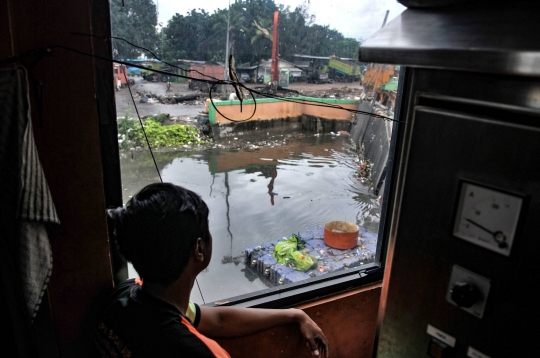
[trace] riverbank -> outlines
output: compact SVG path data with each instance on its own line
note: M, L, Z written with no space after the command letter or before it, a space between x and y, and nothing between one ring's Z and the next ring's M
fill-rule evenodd
M130 116L135 117L138 110L141 117L167 113L172 117L180 117L183 119L192 119L199 113L206 110L205 101L209 97L207 92L194 91L189 89L187 83L171 83L171 91L167 93L167 87L166 83L160 82L149 82L144 80L140 77L134 77L135 85L131 86L131 91L135 100L137 109L133 104L129 89L125 87L115 92L115 96L117 117ZM291 90L297 91L303 96L319 98L353 99L362 97L363 89L359 83L348 83L347 86L339 84L320 84L292 83L287 88ZM140 102L143 93L151 94L154 96L175 96L180 97L196 95L200 95L199 99L186 101L176 104L163 104L156 100L145 103ZM249 88L261 87L261 84L244 84Z

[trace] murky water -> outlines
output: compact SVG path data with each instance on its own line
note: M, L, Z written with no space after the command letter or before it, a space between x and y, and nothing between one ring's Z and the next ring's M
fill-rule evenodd
M375 197L357 177L358 167L355 154L351 151L346 137L319 136L296 138L278 146L264 147L253 151L243 150L234 151L215 149L186 152L158 152L154 153L163 181L170 182L183 186L201 195L210 208L210 227L213 237L213 255L209 268L199 275L198 281L205 302L221 300L267 288L266 284L244 267L243 252L246 247L260 244L316 227L322 227L327 221L342 220L354 222L370 231L378 232L380 207ZM121 153L122 178L125 202L135 193L147 184L159 181L156 169L148 151L134 152L133 159L130 153ZM196 286L193 290L191 299L198 303L204 303ZM130 276L137 275L130 267Z

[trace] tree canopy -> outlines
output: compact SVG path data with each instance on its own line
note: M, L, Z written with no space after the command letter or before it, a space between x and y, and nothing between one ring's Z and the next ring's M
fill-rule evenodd
M152 0L131 0L125 1L123 7L121 1L110 1L111 15L111 22L112 36L122 38L144 48L155 51L157 47L158 34L156 29L157 23L157 17L156 6ZM121 40L114 40L113 45L113 55L115 59L121 59L136 58L143 54L150 55L136 48Z
M318 56L356 57L360 41L350 38L346 38L338 31L329 27L315 24L315 16L309 14L308 6L302 5L292 9L288 6L284 6L273 0L237 0L230 5L230 11L226 8L209 13L203 9L194 9L182 14L175 14L162 29L160 33L156 33L157 16L155 6L151 0L131 0L125 2L126 7L122 9L119 1L111 2L113 35L125 38L139 45L155 50L167 61L180 59L225 61L227 37L227 26L229 30L229 52L234 55L237 63L254 63L271 57L272 47L273 15L275 11L279 11L279 57L291 61L295 54ZM120 44L117 40L118 57L136 57L140 52L125 44Z

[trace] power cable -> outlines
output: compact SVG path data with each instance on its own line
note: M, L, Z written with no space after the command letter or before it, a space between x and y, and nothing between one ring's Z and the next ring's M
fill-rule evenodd
M131 86L129 82L129 80L126 81L129 92L134 105L135 110L143 133L148 147L153 161L159 178L161 183L163 183L163 179L162 178L156 161L154 155L151 145L148 138L140 115L133 95L131 90ZM126 70L125 66L122 66L122 71L127 80L127 78Z
M350 109L337 105L333 105L322 102L300 99L286 98L272 94L257 91L247 87L243 84L235 81L220 80L202 73L196 70L189 70L189 72L196 72L212 80L199 79L187 76L166 72L127 62L93 54L78 50L67 46L59 45L54 45L45 50L50 57L52 48L57 48L62 49L90 57L118 64L125 65L122 69L127 80L126 67L128 66L150 71L175 77L199 81L205 83L212 84L209 95L211 104L217 112L226 119L233 122L241 122L246 121L252 118L256 111L257 102L254 93L263 97L277 99L282 101L343 110L350 112L376 117L386 120L402 123L404 122L374 113ZM220 112L217 108L212 97L212 89L217 85L231 85L245 89L249 92L254 102L254 110L250 117L242 120L237 120L227 117ZM126 82L143 132L160 180L163 181L141 118L130 86L129 81ZM160 59L150 50L132 43L122 38L107 36L101 36L79 33L71 33L74 35L82 35L110 39L117 39L122 40L135 47L149 52L157 59L170 66L181 69L185 72L185 69L169 63ZM6 59L1 59L0 63L11 62L17 61L26 54ZM196 282L204 304L205 302L198 280Z
M128 79L126 82L137 116L148 147L155 167L159 178L161 183L163 183L162 177L150 143L148 138L140 115L133 95L131 90L131 86ZM204 305L206 303L201 289L197 277L195 280ZM126 68L123 65L122 70L127 80Z
M126 79L127 86L137 115L142 131L145 137L146 142L152 157L152 159L159 177L161 183L163 183L163 180L161 176L160 171L151 146L148 138L140 115L133 95L131 90L131 86L127 76L126 70L126 66L122 66L122 70ZM197 278L194 279L196 283L204 305L205 303L204 297Z
M363 111L350 109L337 105L327 104L323 102L313 101L305 99L296 100L292 98L287 98L269 94L254 90L245 86L244 84L232 81L220 80L209 80L193 78L193 77L176 74L154 69L120 60L118 60L88 53L66 46L60 45L50 46L50 49L59 48L77 53L83 55L103 60L141 69L175 77L188 79L210 84L212 85L212 89L216 84L227 85L232 85L234 84L245 89L250 92L255 101L256 106L256 100L253 95L254 93L263 97L272 98L295 103L338 109L346 111L370 116L380 118L384 120L405 123L379 114ZM242 122L248 119L238 120L227 117L220 113L224 118L232 122ZM214 108L219 114L219 111L212 98L211 103ZM253 117L253 115L248 118L249 119Z
M169 66L179 69L183 71L191 72L195 72L203 76L216 81L219 81L219 79L203 73L197 70L187 70L181 67L168 62L158 57L155 53L148 49L144 47L134 44L126 39L120 37L112 36L101 36L92 34L72 32L72 35L82 36L86 36L98 38L109 39L114 39L121 40L136 48L146 51L149 53L157 60L164 63Z

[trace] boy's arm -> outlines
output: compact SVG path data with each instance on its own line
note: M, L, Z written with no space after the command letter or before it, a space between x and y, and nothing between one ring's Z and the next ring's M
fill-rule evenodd
M211 307L201 306L201 316L199 324L197 328L199 332L211 338L232 338L245 336L253 334L278 326L290 323L298 323L300 331L311 351L312 355L328 357L329 352L328 347L328 341L319 327L304 311L296 309L267 309L247 308L225 307Z

